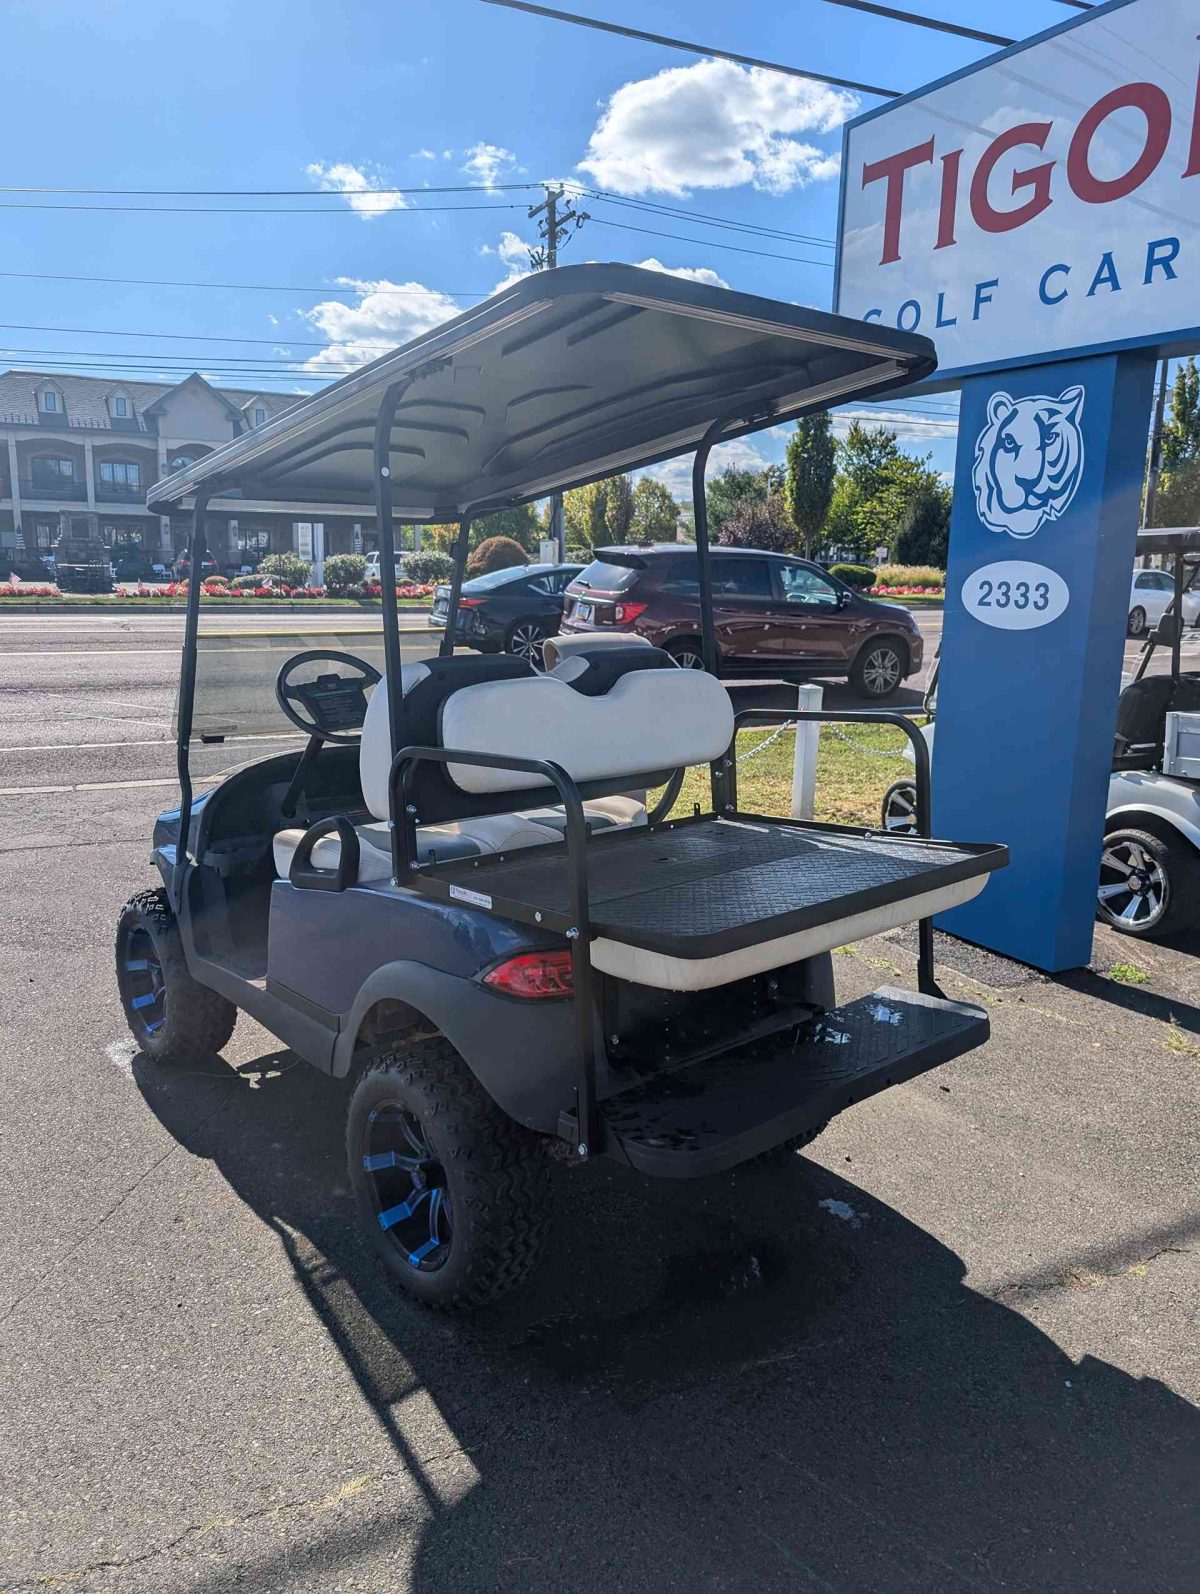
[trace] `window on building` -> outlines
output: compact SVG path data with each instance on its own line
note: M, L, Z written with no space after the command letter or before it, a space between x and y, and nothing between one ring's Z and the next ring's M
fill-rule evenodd
M140 488L140 466L137 462L114 461L101 461L99 465L99 478L101 483L136 490Z
M240 563L256 565L270 552L270 536L267 530L244 526L234 519L229 522L230 546Z
M60 413L61 409L59 394L54 389L43 389L40 394L40 407L43 413L51 414Z
M32 486L56 487L65 482L73 482L75 478L75 463L71 458L48 457L39 457L32 459L30 465Z
M254 425L257 427L265 424L267 417L267 410L263 407L259 406L254 409Z
M114 418L125 419L129 417L130 411L129 401L126 396L118 394L111 397L111 413Z
M55 526L52 521L44 520L37 520L34 524L34 543L38 553L48 553L52 550L55 538Z

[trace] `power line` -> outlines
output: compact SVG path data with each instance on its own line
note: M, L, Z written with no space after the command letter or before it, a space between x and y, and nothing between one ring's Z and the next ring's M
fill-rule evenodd
M696 224L713 226L759 236L823 247L836 247L836 240L766 226L761 224L736 221L683 207L670 206L656 202L616 195L603 190L581 189L582 194L598 202L636 209L652 215L684 218Z
M442 290L424 287L404 288L365 288L327 285L316 287L276 284L228 283L167 279L131 279L122 277L26 272L0 271L0 279L11 279L45 281L66 281L110 285L127 285L234 291L258 291L321 296L355 295L362 297L364 293L403 298L421 295L443 295L456 298L489 298L492 291Z
M594 224L641 234L695 244L703 248L737 252L767 258L779 259L833 269L833 262L826 260L814 260L771 251L758 250L739 245L724 244L709 240L698 239L663 231L645 228L600 217L591 217Z
M346 197L357 195L403 196L407 195L518 191L542 186L537 181L527 180L522 182L455 185L421 185L417 187L372 187L361 189L188 189L150 189L119 187L109 188L81 188L37 185L0 185L0 193L94 196L157 197Z
M909 13L869 0L826 0L826 2L889 19L987 44L999 46L1008 46L1016 43L1014 39L981 31L953 23Z
M523 0L483 0L481 2L644 41L695 55L725 59L736 63L886 98L898 97L900 91L883 88L732 52L536 4Z
M168 332L156 332L18 323L0 323L0 330L14 330L26 332L64 333L88 336L108 337L160 338L174 341L193 342L214 342L263 345L278 348L281 344L291 347L307 347L324 348L328 346L329 339L309 340L295 339L286 335L274 338L261 338L220 335L184 334ZM391 350L397 346L393 343L372 343L354 340L357 347Z
M104 213L174 214L291 215L348 217L363 214L352 207L254 207L150 206L107 204L84 204L28 203L13 201L0 201L0 208L12 211L58 211ZM513 211L525 208L516 204L489 205L399 206L385 207L369 213L373 215L419 216L423 214L465 211ZM350 191L344 195L333 196L349 200L359 195L360 191Z

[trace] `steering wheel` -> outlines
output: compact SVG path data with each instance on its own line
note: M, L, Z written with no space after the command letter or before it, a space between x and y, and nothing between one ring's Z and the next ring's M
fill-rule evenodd
M366 690L381 680L381 673L368 663L348 653L318 649L301 652L285 662L278 673L274 687L277 703L288 720L308 735L334 743L355 743L359 741L367 707ZM313 679L293 684L290 678L297 668L315 660L329 660L351 667L355 674L331 673L319 674Z

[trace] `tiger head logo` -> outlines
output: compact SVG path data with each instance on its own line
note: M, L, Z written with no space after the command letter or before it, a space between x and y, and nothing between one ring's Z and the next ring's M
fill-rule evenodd
M1073 501L1083 475L1085 452L1080 422L1086 394L1082 386L1071 386L1056 399L1046 395L1014 399L1004 392L996 392L987 403L988 421L978 439L972 476L979 516L989 529L1023 539L1033 536L1044 525L1061 519Z

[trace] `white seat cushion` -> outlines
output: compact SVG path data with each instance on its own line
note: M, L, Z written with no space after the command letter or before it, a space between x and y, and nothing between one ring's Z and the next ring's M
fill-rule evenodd
M441 743L443 747L557 762L577 782L607 780L711 762L725 754L733 738L733 709L728 693L717 679L699 670L657 669L634 671L617 679L605 694L586 698L564 681L549 675L529 679L489 681L462 688L446 699L441 712ZM449 764L449 778L463 792L482 794L544 786L542 776L508 770Z

